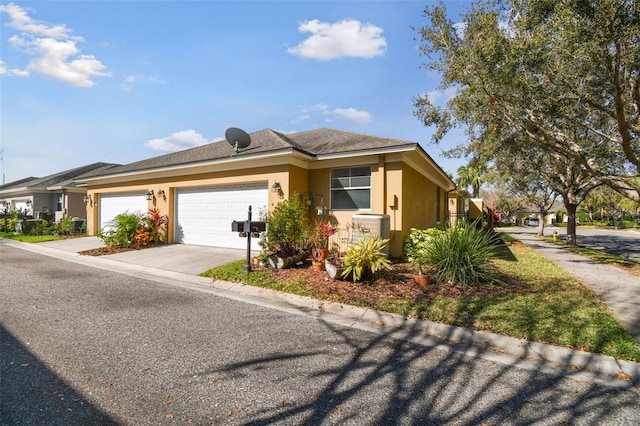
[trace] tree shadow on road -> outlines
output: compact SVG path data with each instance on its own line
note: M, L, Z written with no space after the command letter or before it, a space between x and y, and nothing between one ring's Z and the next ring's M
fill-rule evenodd
M346 327L319 320L337 338L332 348L315 347L295 353L275 353L271 356L227 364L219 372L249 376L251 371L269 369L288 371L295 381L297 366L304 363L318 366L308 375L309 391L304 395L298 395L295 401L284 401L279 406L254 412L248 409L242 424L260 425L283 424L501 424L529 424L592 423L596 418L598 423L616 423L625 418L633 425L638 418L640 403L637 392L631 385L620 382L615 386L585 381L571 371L562 373L548 367L546 363L514 358L506 364L491 361L497 354L483 351L469 345L455 345L431 338L427 342L417 343L408 337L421 334L418 326L389 329L384 334L364 333ZM336 351L344 355L337 358ZM474 352L480 356L468 356Z
M68 385L35 356L4 327L0 325L0 425L11 425L119 425L117 421L101 411L85 398Z

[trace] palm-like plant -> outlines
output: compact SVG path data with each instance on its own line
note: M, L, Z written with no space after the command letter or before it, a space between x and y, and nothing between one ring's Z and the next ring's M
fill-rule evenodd
M457 170L458 177L457 175L456 183L460 186L465 188L471 185L472 189L472 194L474 198L478 198L479 196L481 184L484 183L484 178L488 170L486 164L482 164L475 160L472 160L468 166L460 166Z

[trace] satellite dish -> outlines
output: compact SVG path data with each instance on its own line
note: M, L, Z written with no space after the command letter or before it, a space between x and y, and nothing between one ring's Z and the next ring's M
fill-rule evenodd
M227 141L234 149L234 153L238 153L239 149L243 149L249 146L251 142L250 136L244 131L238 128L231 127L227 129L225 133L225 137Z

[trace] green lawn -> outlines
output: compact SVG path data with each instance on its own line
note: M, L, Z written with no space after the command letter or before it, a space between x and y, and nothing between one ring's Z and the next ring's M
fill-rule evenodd
M61 239L57 236L49 235L36 236L34 235L22 235L11 233L4 232L0 232L0 237L23 242L32 243L36 243L48 241L53 241Z
M440 297L427 301L403 299L390 300L384 299L369 307L387 312L507 335L528 340L610 355L616 358L640 362L640 350L633 339L608 312L606 307L595 294L552 262L537 254L533 249L521 244L512 244L494 263L498 267L501 280L518 291L472 298L456 297ZM307 291L304 281L286 282L277 282L271 279L268 272L255 271L248 275L244 273L243 260L206 271L201 275L222 280L239 282L296 294L326 299L331 296ZM341 300L345 303L363 306L362 300Z

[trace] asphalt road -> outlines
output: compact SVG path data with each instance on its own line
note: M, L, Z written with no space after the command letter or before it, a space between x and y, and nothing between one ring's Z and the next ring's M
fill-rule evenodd
M629 230L599 229L585 228L579 226L576 231L576 238L578 245L607 252L633 261L640 262L640 232ZM544 236L551 236L555 230L559 234L561 239L566 239L566 227L545 226L544 231ZM507 233L519 232L536 233L538 228L532 227L520 227L517 232L514 228L504 228Z
M57 260L0 244L1 283L0 288L0 425L75 425L98 424L152 425L175 424L342 424L485 424L516 425L597 424L640 425L640 390L614 383L588 382L462 355L443 346L427 347L310 318L219 297L213 294Z

